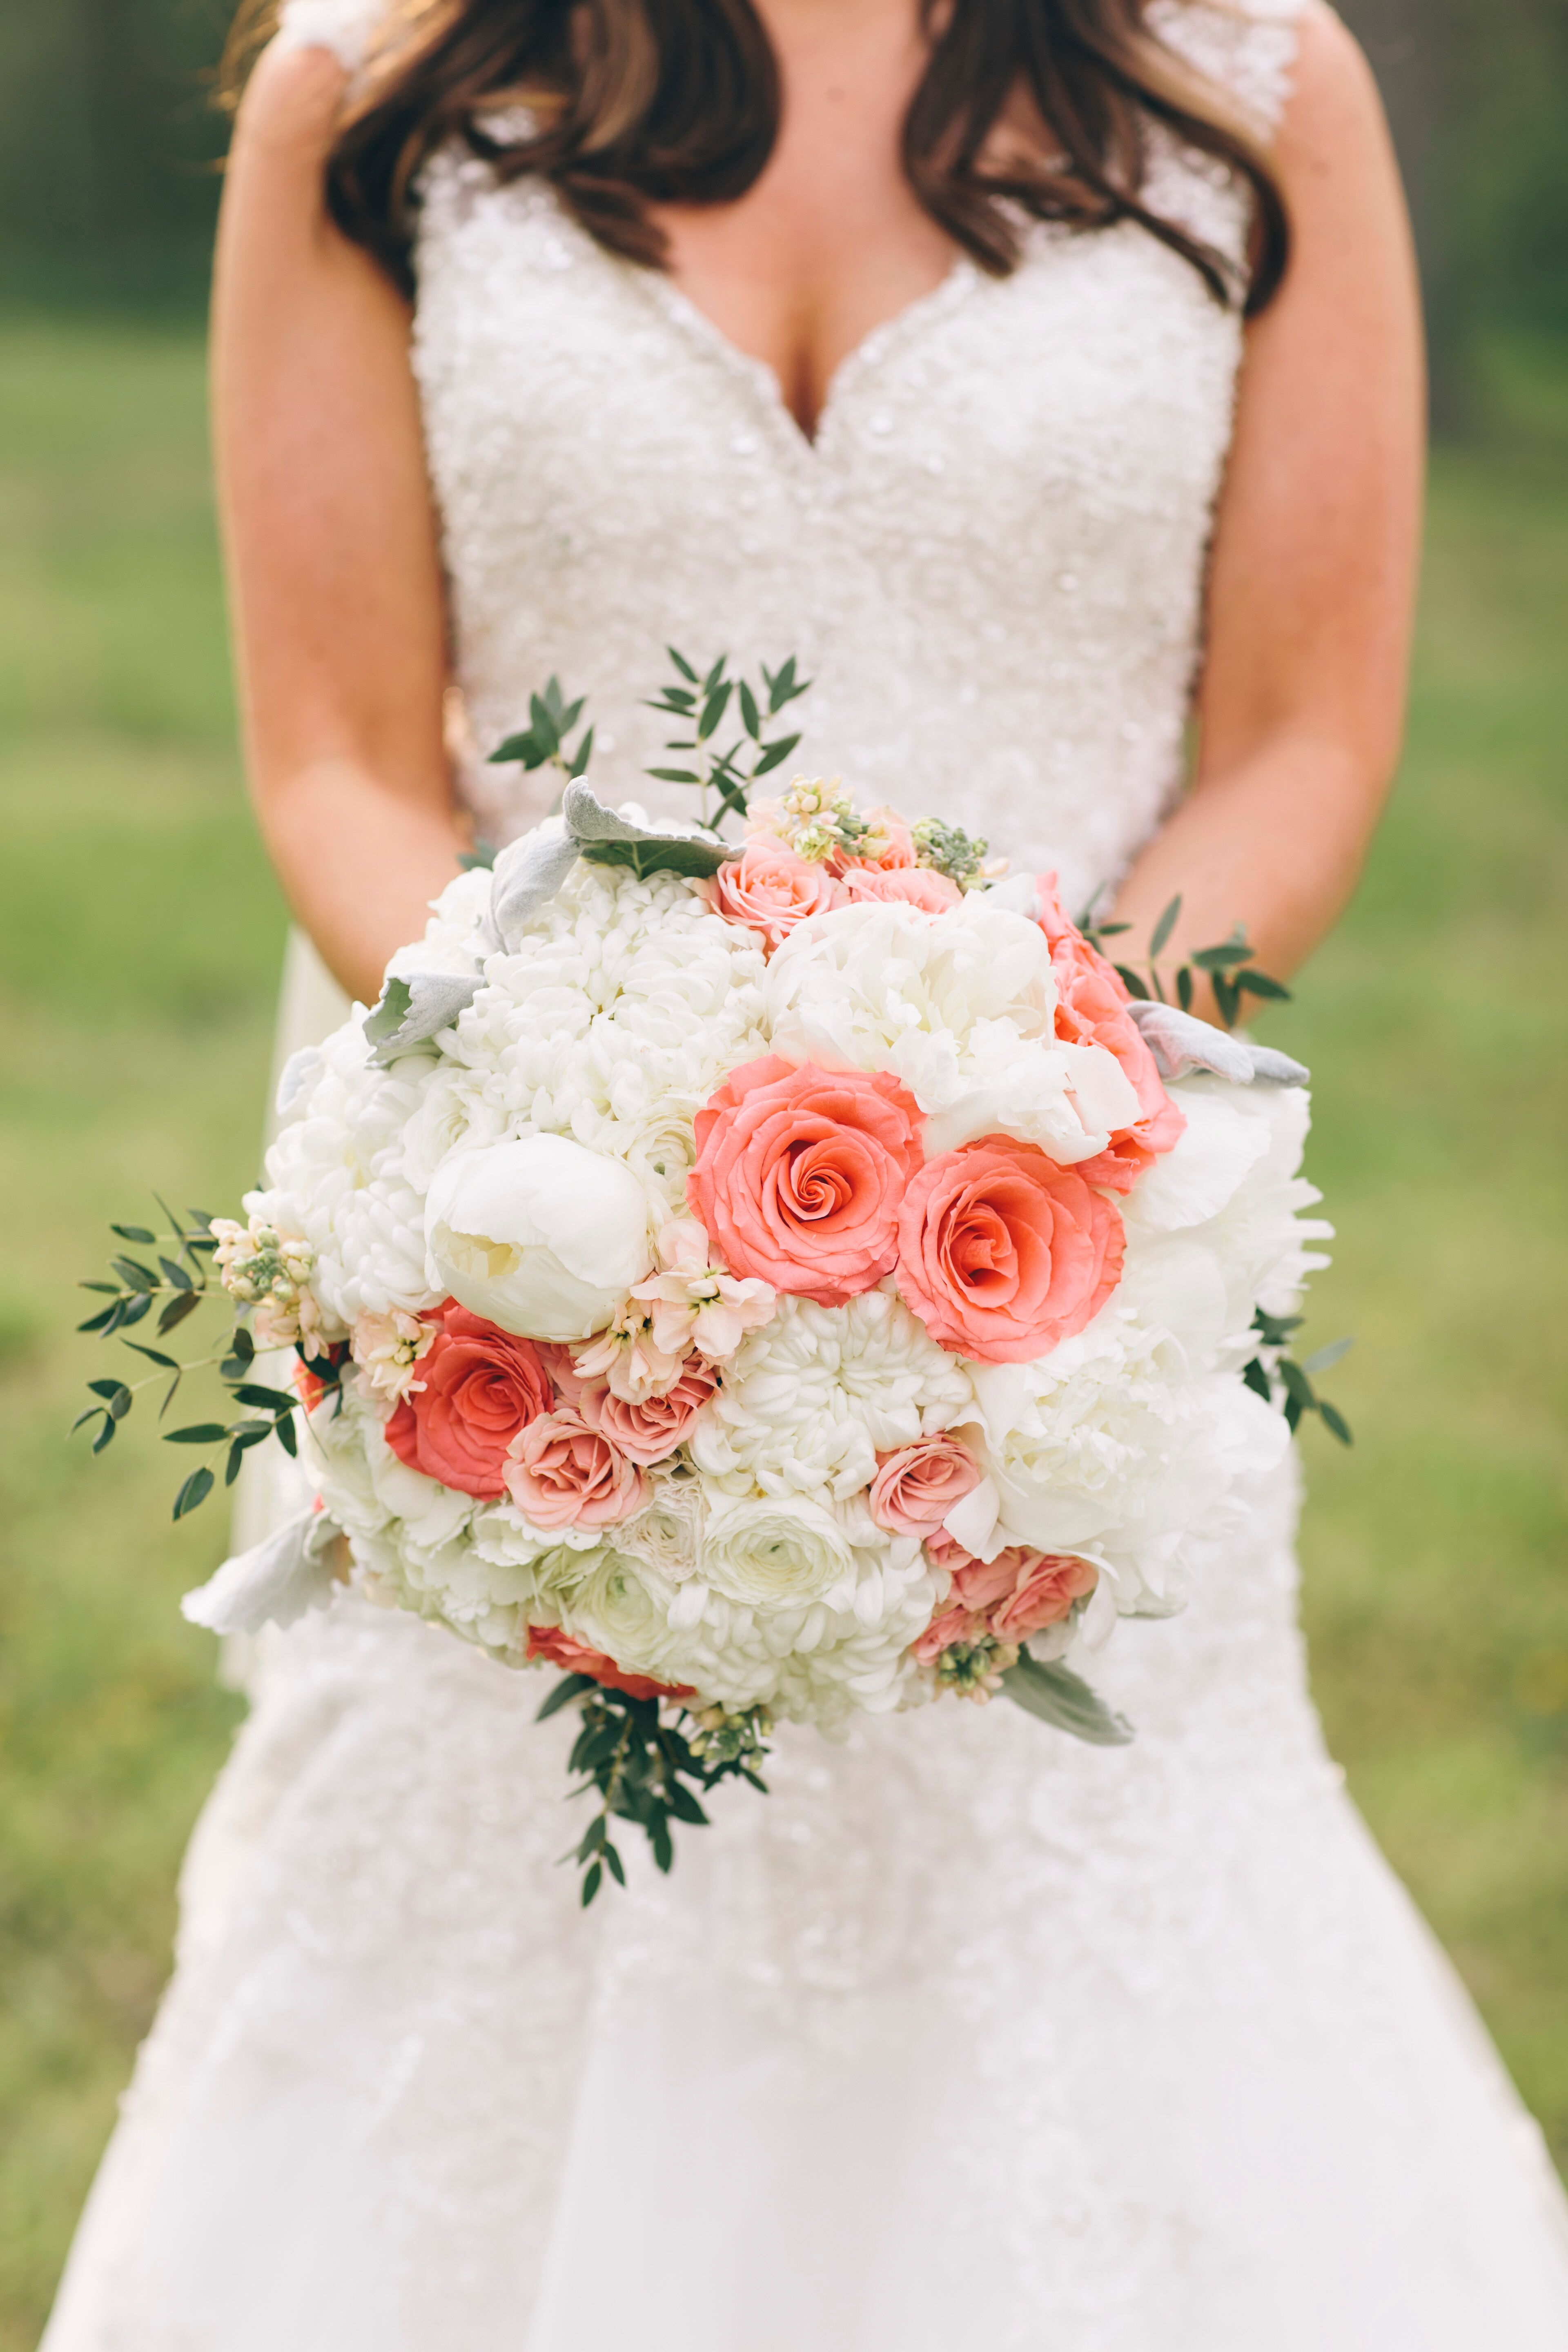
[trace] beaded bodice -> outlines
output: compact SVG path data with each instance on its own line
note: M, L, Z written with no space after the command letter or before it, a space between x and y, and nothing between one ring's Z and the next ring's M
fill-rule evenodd
M968 825L1020 863L1059 866L1073 902L1127 864L1178 790L1211 517L1229 440L1240 328L1185 262L1131 225L1093 236L1036 226L1015 275L992 280L962 257L938 289L873 332L837 372L814 443L804 438L769 368L733 347L668 278L607 255L539 182L498 188L484 163L449 149L426 167L421 213L415 357L452 600L456 658L477 753L464 779L485 833L502 839L541 813L541 779L481 764L552 672L598 719L595 784L671 813L695 814L687 787L647 782L666 730L641 701L666 674L668 643L705 664L722 650L748 667L795 653L815 687L799 709L811 771L843 773L864 793ZM1155 21L1169 40L1265 122L1279 108L1293 48L1296 0L1247 0L1241 7L1157 0ZM1233 257L1245 236L1245 201L1221 169L1157 142L1151 201ZM287 37L329 39L352 59L377 10L363 0L293 0Z

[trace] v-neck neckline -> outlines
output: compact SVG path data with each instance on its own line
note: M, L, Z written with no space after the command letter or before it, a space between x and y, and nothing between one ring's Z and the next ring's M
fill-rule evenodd
M668 274L627 260L619 266L634 273L652 301L688 339L720 361L731 374L752 386L777 433L805 462L820 461L844 397L855 382L879 363L888 352L933 320L957 309L973 289L988 281L968 255L960 251L941 280L872 327L839 361L829 376L812 431L808 434L788 403L780 378L771 364L736 343Z

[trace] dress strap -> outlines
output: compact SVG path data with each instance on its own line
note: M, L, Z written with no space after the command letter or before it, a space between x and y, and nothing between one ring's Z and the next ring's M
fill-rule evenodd
M395 0L283 0L276 38L288 47L323 47L331 50L351 72L357 72L365 61L374 39L394 13Z
M1310 0L1153 0L1146 17L1151 30L1214 84L1238 102L1262 130L1270 131L1278 124L1289 96L1298 47L1300 19Z

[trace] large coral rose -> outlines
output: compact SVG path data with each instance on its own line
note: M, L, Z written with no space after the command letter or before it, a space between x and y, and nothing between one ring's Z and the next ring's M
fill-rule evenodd
M837 904L838 893L826 869L799 856L784 842L764 835L749 838L739 858L727 861L701 888L714 910L728 920L760 932L771 950L800 922Z
M449 1301L439 1314L440 1329L417 1365L420 1386L397 1404L385 1424L385 1443L407 1465L449 1487L481 1497L496 1498L504 1492L508 1449L531 1421L550 1412L553 1400L548 1371L534 1343L502 1330Z
M688 1185L690 1207L738 1276L763 1279L778 1290L834 1307L874 1287L897 1259L900 1202L921 1164L920 1108L892 1075L826 1071L809 1063L797 1067L773 1055L736 1069L695 1118L698 1159Z
M1138 1097L1141 1117L1130 1127L1112 1133L1107 1150L1078 1167L1085 1180L1126 1193L1157 1156L1172 1149L1185 1129L1185 1117L1166 1092L1152 1056L1131 1015L1128 991L1112 966L1086 940L1062 910L1054 874L1038 877L1041 925L1050 943L1052 968L1058 993L1054 1024L1058 1037L1073 1044L1100 1045L1113 1055Z
M1120 1281L1125 1240L1120 1213L1074 1170L1059 1166L1034 1147L994 1136L969 1143L931 1161L909 1187L900 1220L898 1285L907 1303L940 1345L984 1362L1031 1361L1086 1327Z
M530 1661L545 1658L568 1673L586 1675L601 1685L638 1699L656 1697L686 1698L693 1696L692 1686L663 1685L648 1677L623 1671L613 1659L580 1642L555 1626L529 1625L525 1655Z

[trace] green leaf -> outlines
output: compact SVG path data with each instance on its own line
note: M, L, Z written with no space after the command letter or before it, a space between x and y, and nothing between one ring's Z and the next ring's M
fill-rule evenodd
M173 1516L175 1523L195 1509L212 1492L216 1482L213 1471L205 1465L192 1474L182 1486L174 1505Z
M701 683L700 691L704 697L712 696L723 677L728 656L721 654Z
M116 1223L111 1223L110 1230L120 1238L135 1244L143 1245L153 1245L158 1237L153 1232L143 1227Z
M93 1406L84 1410L72 1423L68 1434L72 1436L89 1422L99 1419L102 1411L102 1407Z
M495 845L477 837L472 849L459 854L458 862L462 871L492 870L497 854Z
M1195 950L1189 959L1195 967L1208 973L1225 972L1248 962L1251 951L1245 941L1234 942Z
M1175 977L1178 1003L1182 1011L1185 1013L1191 1012L1194 995L1194 983L1191 966L1184 963L1177 971Z
M1318 1408L1321 1420L1341 1444L1348 1447L1353 1445L1353 1436L1348 1424L1337 1409L1326 1401L1320 1401Z
M114 1270L127 1287L135 1293L153 1294L159 1286L156 1276L147 1268L135 1260L121 1256L110 1261Z
M1037 1718L1088 1743L1105 1747L1129 1744L1135 1736L1125 1717L1109 1708L1087 1683L1063 1664L1037 1663L1025 1649L1016 1665L1003 1673L1002 1685L1005 1695Z
M779 740L766 748L752 771L752 781L771 772L784 761L803 740L798 733Z
M538 1710L535 1721L543 1722L588 1692L597 1687L593 1677L579 1674L572 1674L557 1684Z
M666 649L671 661L681 676L693 685L698 684L698 672L673 646L667 646Z
M591 759L595 737L594 728L590 727L582 738L569 768L569 780L574 780L582 776L587 769Z
M140 1343L126 1340L127 1347L141 1354L161 1369L180 1372L184 1368L174 1359Z
M1301 1369L1304 1373L1314 1378L1330 1370L1345 1357L1354 1345L1353 1337L1347 1336L1325 1346L1302 1360Z
M603 1858L616 1882L624 1888L626 1883L624 1866L616 1848L606 1841L603 1850Z
M115 1304L76 1326L78 1332L86 1333L101 1332L107 1335L111 1327L118 1325L120 1318L120 1307L118 1298Z
M291 1413L288 1418L279 1418L275 1426L275 1433L285 1453L292 1459L298 1459L298 1442L294 1420Z
M1163 909L1151 937L1149 951L1151 960L1157 958L1167 943L1179 919L1183 904L1183 895L1177 894Z
M742 723L748 735L754 740L761 741L761 717L752 688L743 680L739 684L738 696Z
M600 1889L603 1878L603 1867L601 1862L595 1861L586 1873L583 1882L581 1898L582 1907L586 1908L594 1902Z
M94 1381L88 1383L90 1391L105 1400L110 1415L117 1421L124 1418L131 1411L133 1400L131 1390L123 1383L111 1381Z
M1242 1375L1245 1385L1268 1403L1273 1403L1272 1385L1266 1370L1258 1359L1254 1358L1244 1367Z
M167 1302L158 1318L157 1329L160 1336L166 1336L186 1318L201 1304L201 1294L194 1289L177 1295ZM146 1307L140 1307L134 1319L139 1319ZM132 1319L129 1313L125 1319Z
M141 1294L121 1301L118 1310L118 1328L121 1328L138 1323L147 1316L153 1303L153 1295ZM160 1331L167 1328L167 1310L160 1320ZM172 1306L183 1303L177 1300L170 1302ZM198 1303L193 1296L193 1304Z
M247 1363L253 1360L256 1351L254 1338L250 1331L243 1325L237 1325L233 1333L230 1344L232 1356Z
M674 1856L673 1843L667 1822L661 1816L653 1822L648 1832L655 1864L661 1873L668 1874L672 1866Z
M1314 1409L1317 1401L1311 1383L1301 1366L1289 1357L1284 1357L1279 1361L1279 1371L1289 1397L1295 1401L1302 1412Z
M644 772L657 780L679 782L693 784L700 784L702 778L699 772L684 769L651 768Z
M1261 999L1279 1002L1292 1002L1291 990L1259 970L1247 969L1238 973L1237 979L1237 989Z
M168 1285L177 1292L192 1291L195 1286L191 1276L183 1266L161 1255L158 1262L161 1270Z
M91 1450L95 1456L102 1453L113 1439L117 1425L113 1417L106 1412L103 1418L103 1425L94 1440Z
M693 877L710 876L725 860L718 844L671 836L636 843L611 841L584 844L581 854L587 862L613 866L628 866L642 877L661 869Z
M233 1486L242 1465L246 1448L244 1444L237 1441L230 1448L226 1467L224 1481L226 1487Z
M731 698L731 683L726 680L708 694L696 730L699 742L705 742L715 733Z
M1142 977L1133 968L1117 963L1114 968L1131 995L1141 1001L1148 1001L1150 997L1149 988Z
M181 1444L212 1445L222 1442L228 1433L226 1425L209 1423L188 1425L183 1429L164 1433L164 1442Z
M1219 973L1212 975L1212 985L1217 1009L1226 1029L1234 1027L1239 1013L1239 994L1235 986Z
M1284 1407L1284 1415L1288 1427L1293 1434L1299 1427L1302 1415L1303 1408L1299 1399L1293 1394L1288 1394Z
M237 1402L268 1411L292 1413L298 1402L297 1395L258 1384L247 1383L235 1388L234 1393Z

